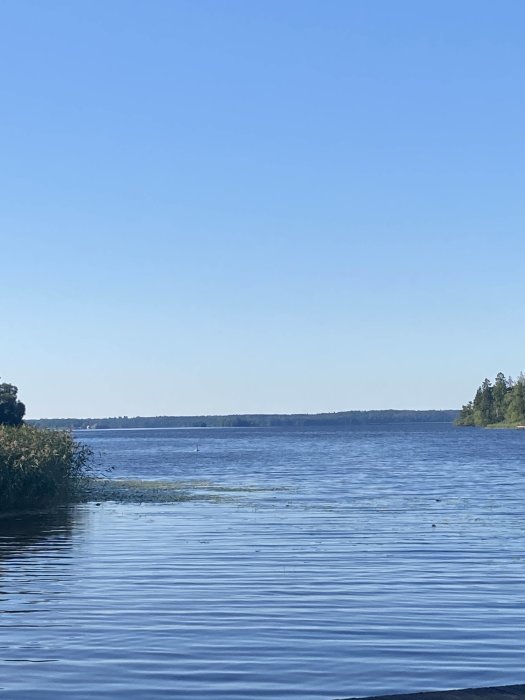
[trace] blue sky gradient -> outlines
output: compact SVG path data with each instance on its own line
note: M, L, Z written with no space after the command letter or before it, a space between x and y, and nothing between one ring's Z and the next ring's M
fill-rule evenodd
M469 2L254 0L59 1L5 0L0 6L1 120L0 216L4 339L0 351L1 378L16 383L32 417L310 411L385 408L453 408L468 400L481 380L501 370L515 375L525 367L522 317L524 238L525 91L523 78L525 5L518 2Z

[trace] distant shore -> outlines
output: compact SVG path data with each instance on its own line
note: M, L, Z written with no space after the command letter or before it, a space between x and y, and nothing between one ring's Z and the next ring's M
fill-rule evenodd
M423 423L453 423L459 414L458 410L402 410L391 409L387 410L352 411L310 414L250 414L183 416L151 416L91 418L44 418L26 421L37 427L74 429L157 428L192 427L308 427L341 427L359 425Z

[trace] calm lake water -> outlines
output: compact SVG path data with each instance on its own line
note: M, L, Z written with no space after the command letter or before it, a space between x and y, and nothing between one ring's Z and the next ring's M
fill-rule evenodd
M276 699L330 700L349 696L525 682L525 431L482 431L431 425L341 430L257 429L215 429L144 431L86 431L78 434L98 452L113 477L162 480L182 485L188 498L180 502L90 503L48 515L0 522L0 694L10 699L85 698Z

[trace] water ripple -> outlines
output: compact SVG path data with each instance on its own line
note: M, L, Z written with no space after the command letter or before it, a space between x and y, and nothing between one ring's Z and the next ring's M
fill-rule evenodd
M147 431L89 435L89 439L116 468L113 496L55 513L0 522L0 693L9 699L122 698L298 698L314 700L372 694L523 682L523 641L525 637L525 540L522 523L525 471L522 467L525 434L419 428L413 430L299 431ZM131 485L127 496L121 496L124 481Z

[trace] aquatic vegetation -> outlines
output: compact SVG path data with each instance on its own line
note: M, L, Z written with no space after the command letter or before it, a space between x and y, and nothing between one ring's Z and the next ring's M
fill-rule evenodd
M80 495L81 500L89 502L98 501L103 502L107 501L139 503L166 503L190 500L190 494L185 488L178 484L134 479L120 479L92 478L84 481Z
M89 473L92 455L90 448L76 441L69 432L40 429L25 425L14 427L0 424L0 513L18 510L40 508L76 499L79 488Z
M213 483L203 480L173 481L130 479L88 478L83 480L80 492L80 499L89 502L98 501L103 502L112 501L122 503L170 503L194 500L221 501L230 500L239 494L281 489L261 489L251 486L227 486Z

